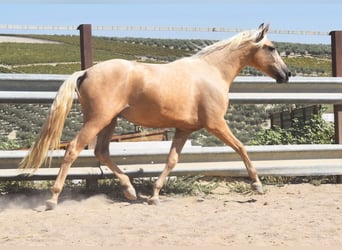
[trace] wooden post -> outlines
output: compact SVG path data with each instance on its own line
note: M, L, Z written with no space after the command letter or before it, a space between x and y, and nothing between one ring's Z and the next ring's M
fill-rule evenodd
M92 48L92 37L91 24L80 24L77 29L80 30L80 42L81 62L81 69L84 70L92 66L93 65Z
M91 24L80 24L77 29L80 31L80 44L81 64L81 69L84 70L92 66L93 65L92 48L92 33ZM88 149L94 149L96 145L96 136L88 145Z
M332 69L332 75L335 77L342 77L342 31L331 31L330 33L331 37ZM335 143L338 144L342 144L342 105L340 104L338 105L334 105L334 112L335 134ZM337 181L338 183L342 183L342 176L337 176Z
M92 66L93 65L92 46L92 33L91 24L80 24L77 29L80 31L80 43L81 65L81 69L84 70ZM93 190L97 188L98 184L98 183L96 178L87 178L86 181L86 185L87 189L89 189ZM97 137L94 137L88 145L88 149L94 149L96 145ZM100 163L99 161L99 165L100 167Z

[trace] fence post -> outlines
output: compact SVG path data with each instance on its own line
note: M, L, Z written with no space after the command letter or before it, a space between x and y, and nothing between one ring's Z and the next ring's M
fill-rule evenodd
M80 30L80 42L81 62L81 69L83 70L88 68L92 66L93 65L92 50L92 37L91 24L80 24L77 29Z
M81 69L84 70L92 66L93 65L92 48L92 31L91 24L80 24L77 29L80 30L80 42L81 62ZM88 148L90 149L94 149L96 145L96 138L95 138L89 143Z
M80 24L77 29L80 31L80 43L81 65L81 69L84 70L92 66L93 65L92 46L92 33L91 24ZM88 189L96 189L98 184L97 179L95 178L86 178L86 185ZM88 145L88 149L94 149L96 145L97 137L94 137Z
M342 77L342 31L332 31L329 33L331 36L331 43L332 63L332 75L335 77ZM335 133L335 143L338 144L342 144L342 105L340 104L338 105L334 105L334 111ZM337 176L337 181L338 183L342 183L342 176Z

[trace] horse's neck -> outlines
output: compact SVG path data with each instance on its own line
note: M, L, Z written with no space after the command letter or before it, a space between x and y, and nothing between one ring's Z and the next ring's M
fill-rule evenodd
M239 74L242 69L247 65L246 56L245 52L242 50L237 49L233 51L218 51L205 56L204 59L210 64L214 66L221 72L222 76L229 86L230 86L235 77Z

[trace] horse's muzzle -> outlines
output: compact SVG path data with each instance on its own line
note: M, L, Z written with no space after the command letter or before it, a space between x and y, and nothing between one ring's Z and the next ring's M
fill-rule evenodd
M291 76L291 72L287 70L283 73L285 74L281 74L276 80L277 83L288 83L289 79Z

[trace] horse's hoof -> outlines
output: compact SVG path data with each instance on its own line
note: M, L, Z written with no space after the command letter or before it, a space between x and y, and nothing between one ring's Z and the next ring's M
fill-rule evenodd
M129 200L137 200L137 197L136 192L133 186L128 186L130 187L126 187L123 192L124 192L124 196Z
M256 191L258 194L264 194L263 188L261 182L255 182L251 184L252 190Z
M157 206L160 205L160 200L157 198L152 198L148 199L147 203L148 201L148 205L153 205Z
M48 211L51 210L55 210L57 206L57 202L56 202L52 200L47 200L46 203L46 209L44 210Z

